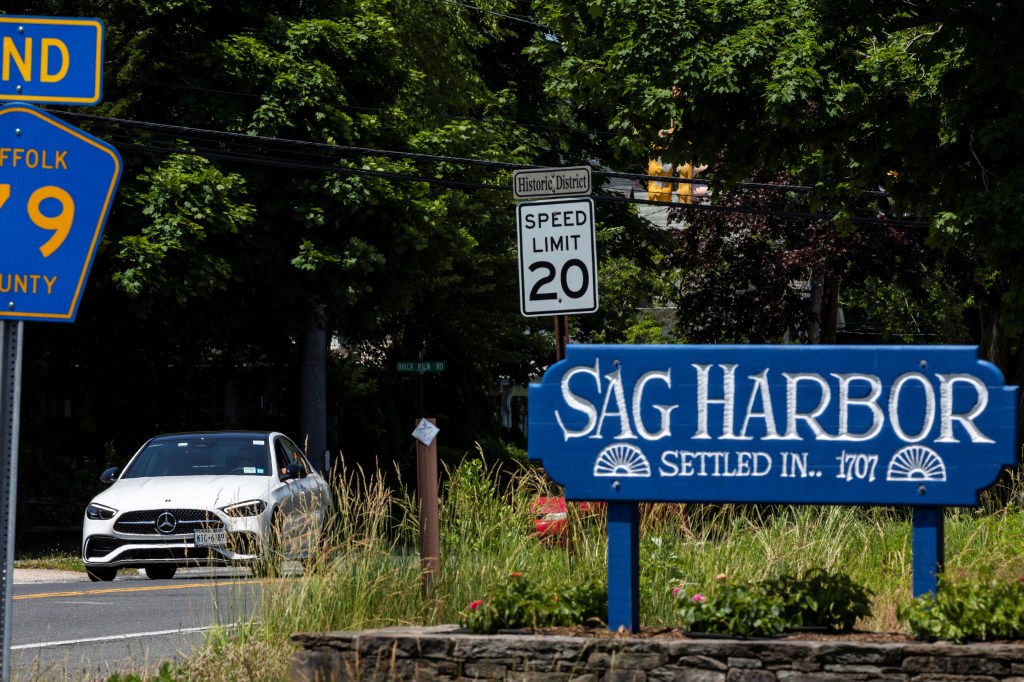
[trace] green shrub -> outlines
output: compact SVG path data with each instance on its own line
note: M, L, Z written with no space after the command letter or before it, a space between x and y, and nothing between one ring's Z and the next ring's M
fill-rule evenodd
M845 574L834 574L816 567L802 576L785 575L765 581L765 588L768 592L781 595L784 603L783 618L787 627L824 627L837 630L851 630L859 618L865 618L871 615L870 604L872 593Z
M562 588L542 583L535 583L519 573L513 573L507 582L495 588L484 597L471 602L461 615L460 624L476 633L494 633L502 629L533 628L602 623L607 613L607 588L603 580L590 579L579 582L568 588Z
M691 632L723 634L738 636L770 636L779 634L788 629L807 627L824 627L843 630L851 629L859 618L870 616L870 592L842 574L832 574L820 569L813 569L802 576L786 575L762 581L742 584L731 583L720 575L718 587L706 594L688 594L680 588L673 589L677 616L682 627Z
M928 593L899 608L899 618L906 620L912 632L918 636L960 642L968 640L1016 639L1024 637L1024 579L1002 581L989 578L978 580L955 582L939 576L937 594Z
M741 585L728 583L721 586L712 598L699 593L687 595L682 591L675 593L678 604L677 613L683 628L690 632L724 634L740 636L767 636L781 633L785 625L782 615L784 605L781 596L766 592L760 584Z

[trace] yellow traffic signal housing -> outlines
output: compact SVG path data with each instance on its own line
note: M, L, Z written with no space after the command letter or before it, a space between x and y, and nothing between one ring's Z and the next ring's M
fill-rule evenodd
M656 201L663 201L668 202L672 200L672 185L669 181L649 180L647 184L648 186L648 199ZM673 176L673 164L662 163L661 159L650 159L648 167L648 175L669 178Z

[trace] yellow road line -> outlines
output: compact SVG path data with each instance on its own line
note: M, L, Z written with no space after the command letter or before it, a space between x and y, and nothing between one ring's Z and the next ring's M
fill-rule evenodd
M107 594L116 593L168 590L193 589L214 587L228 585L237 585L256 584L264 581L254 580L237 581L202 583L194 583L175 585L147 586L85 590L18 595L14 596L12 600L17 600L75 596Z

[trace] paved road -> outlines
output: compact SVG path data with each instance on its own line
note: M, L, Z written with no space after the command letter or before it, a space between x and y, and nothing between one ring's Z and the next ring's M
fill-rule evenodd
M114 582L93 583L81 572L15 569L13 576L10 669L12 680L42 679L105 679L115 672L154 672L163 661L176 659L193 651L213 625L231 626L252 617L259 602L259 583L250 579L248 572L201 569L182 570L174 580L153 581L133 571L123 571Z

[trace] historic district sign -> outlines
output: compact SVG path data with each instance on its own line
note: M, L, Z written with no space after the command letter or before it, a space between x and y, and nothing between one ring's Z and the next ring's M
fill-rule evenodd
M624 582L635 581L635 507L637 502L686 502L903 505L931 511L915 517L915 594L931 589L942 562L941 506L977 505L979 492L995 483L1002 469L1016 464L1016 387L1008 387L997 367L979 358L975 347L929 346L663 346L569 345L566 359L549 368L540 383L529 387L529 458L541 462L553 480L564 486L566 499L609 502L609 565L610 613ZM635 603L609 620L635 628Z
M550 198L560 196L589 196L592 192L591 170L589 166L523 169L513 171L513 195L515 199Z

